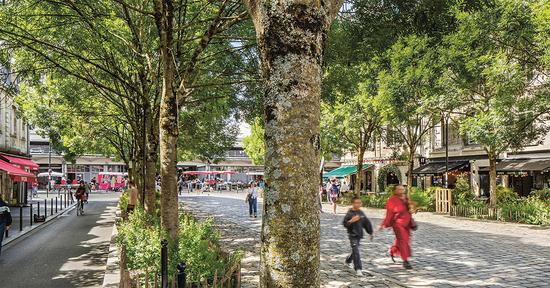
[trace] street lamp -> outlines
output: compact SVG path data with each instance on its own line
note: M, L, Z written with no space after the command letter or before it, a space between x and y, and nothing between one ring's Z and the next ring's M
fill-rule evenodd
M448 112L445 116L445 167L444 182L445 188L449 188L448 181L448 157L449 159L448 152L448 134L449 128L448 130L449 119L449 115Z

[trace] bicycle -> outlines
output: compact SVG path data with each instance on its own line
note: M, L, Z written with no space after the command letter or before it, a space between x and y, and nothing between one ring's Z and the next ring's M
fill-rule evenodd
M77 216L80 216L84 214L84 201L82 199L78 199L76 210L77 212Z

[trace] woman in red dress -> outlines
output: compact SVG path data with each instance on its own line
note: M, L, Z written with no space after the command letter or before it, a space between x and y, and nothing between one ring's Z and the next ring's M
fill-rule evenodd
M394 231L396 238L391 247L389 252L392 259L395 263L394 256L400 256L403 260L403 267L406 269L412 269L412 267L408 261L408 259L411 255L410 240L410 232L413 227L414 223L410 212L406 194L403 186L399 185L395 187L394 195L389 198L386 205L386 216L384 222L380 225L379 230L391 227Z

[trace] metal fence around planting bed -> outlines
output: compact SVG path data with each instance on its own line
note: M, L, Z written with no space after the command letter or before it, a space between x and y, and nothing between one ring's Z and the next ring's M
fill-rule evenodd
M450 205L450 216L466 217L473 218L493 220L498 220L499 212L497 208L483 207L478 207L455 205Z
M535 215L532 213L541 213L539 212L528 212L518 209L504 209L499 207L495 208L484 206L478 207L474 206L452 205L450 211L450 216L466 217L471 218L493 220L504 221L508 222L529 223L529 219L531 219L536 216L538 216L541 218L546 218L550 217L550 213L542 213L545 215Z

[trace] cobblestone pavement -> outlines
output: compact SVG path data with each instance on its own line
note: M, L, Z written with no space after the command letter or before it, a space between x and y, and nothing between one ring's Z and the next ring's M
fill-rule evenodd
M386 230L376 234L373 243L366 240L362 241L361 252L364 269L372 276L356 277L348 267L343 264L349 252L349 245L345 231L340 222L347 208L339 207L337 215L326 213L321 214L321 273L322 287L550 287L550 230L527 225L478 221L454 218L428 213L420 213L414 216L420 227L412 237L413 257L411 261L414 269L409 271L402 268L399 260L397 264L392 263L386 252L393 239L392 231ZM244 194L215 194L209 195L186 194L181 197L184 207L199 218L213 217L217 228L221 231L223 244L230 249L239 249L247 251L243 264L243 282L246 287L257 287L259 258L259 234L262 218L254 219L249 218L247 208L243 200ZM379 224L384 212L378 209L364 209L375 226ZM327 205L325 211L329 210Z

